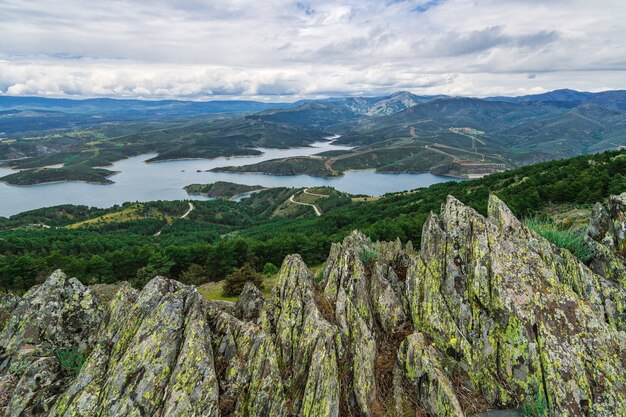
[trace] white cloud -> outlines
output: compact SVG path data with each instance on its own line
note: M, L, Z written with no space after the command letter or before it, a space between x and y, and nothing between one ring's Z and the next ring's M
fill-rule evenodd
M440 93L469 95L514 94L567 87L589 90L626 88L626 4L621 0L605 0L591 3L585 0L396 0L300 1L278 0L255 1L173 0L110 0L106 2L79 0L4 0L0 5L0 95L93 96L202 99L231 97L283 100L331 95L390 92L403 88L419 93Z

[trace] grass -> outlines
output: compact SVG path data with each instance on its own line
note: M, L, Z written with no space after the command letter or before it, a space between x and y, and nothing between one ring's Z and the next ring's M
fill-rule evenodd
M524 223L527 227L533 230L557 247L568 250L581 261L586 262L592 257L592 252L585 240L585 233L584 229L574 227L570 228L557 226L551 220L538 217L533 217L525 220Z
M303 192L298 194L294 197L294 201L298 202L310 204L316 204L317 201L323 198L324 197L320 197L313 195L307 194Z
M232 297L227 297L222 294L223 290L224 280L214 282L208 282L197 287L199 294L207 300L224 301L236 302L238 300L238 296ZM263 281L264 287L261 293L267 298L271 297L272 290L276 284L278 277L277 273L276 275L266 276Z
M198 292L207 300L225 301L236 302L239 297L226 297L222 295L224 280L214 282L208 282L197 287ZM273 288L275 287L278 280L278 274L264 276L263 282L264 287L261 292L267 299L271 296ZM322 282L325 263L320 264L309 267L309 270L313 276L316 283Z
M87 355L80 351L76 348L64 348L54 351L55 355L58 360L61 367L67 374L71 376L75 376L79 373L87 358Z
M155 209L151 209L147 214L142 212L144 205L142 204L134 204L120 211L105 214L97 217L79 222L66 226L69 229L76 229L82 227L108 223L120 223L142 219L148 217L154 217L171 223L174 219L174 217L164 214Z
M359 257L362 263L366 266L370 266L375 263L378 259L378 254L375 250L368 248L363 248L359 253Z
M236 302L238 299L238 297L226 297L222 295L223 291L224 280L221 281L205 283L197 287L197 289L201 296L208 300L225 301Z
M67 228L72 229L101 223L124 222L128 221L137 220L143 217L139 215L140 204L135 204L130 207L124 209L120 211L106 214L98 217L86 220L66 226Z
M546 417L550 416L548 407L543 399L541 394L540 394L532 400L527 401L523 404L522 409L522 415L525 417Z

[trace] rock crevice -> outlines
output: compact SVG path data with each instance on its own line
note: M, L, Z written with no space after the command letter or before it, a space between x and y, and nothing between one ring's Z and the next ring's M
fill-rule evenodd
M525 227L497 197L490 197L487 218L449 196L438 215L433 213L424 225L419 252L399 242L372 242L357 231L333 246L320 279L315 279L299 255L289 255L283 263L271 298L267 299L252 285L247 285L236 305L204 301L193 287L162 277L155 277L140 291L121 285L112 301L100 304L87 287L57 271L49 279L20 298L13 296L0 297L0 415L65 417L148 416L390 416L421 415L461 417L496 409L515 408L529 402L541 402L556 416L621 416L626 408L626 347L625 318L626 294L623 253L626 194L595 207L587 239L595 254L588 266ZM55 352L73 347L89 355L77 375L67 373Z

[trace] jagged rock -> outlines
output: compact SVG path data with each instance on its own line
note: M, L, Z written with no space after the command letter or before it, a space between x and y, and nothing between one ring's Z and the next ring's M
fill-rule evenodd
M9 319L12 312L15 308L19 302L20 298L13 294L4 294L0 296L0 331L3 329Z
M342 245L333 245L327 264L325 274L325 296L335 302L335 317L342 335L346 342L348 355L344 354L343 360L351 359L350 368L352 387L346 388L351 389L357 408L361 413L368 416L372 415L372 404L374 400L376 389L374 372L377 347L373 332L374 320L366 270L363 261L373 262L376 255L368 239L358 232L354 232L345 239ZM371 259L364 260L365 256Z
M609 197L608 202L609 211L614 228L615 241L617 250L623 253L626 249L626 192L622 193L622 194Z
M457 358L473 385L494 405L513 404L520 399L541 393L553 410L560 416L580 415L589 407L591 415L604 416L612 415L626 405L624 394L624 335L608 324L600 287L606 283L574 258L569 252L559 250L522 225L498 198L491 196L489 203L489 218L485 218L449 196L440 216L432 215L424 227L421 254L409 272L407 282L412 316L415 328L429 335L439 350Z
M276 332L276 340L283 366L288 372L291 390L297 390L299 386L304 388L302 398L292 398L293 410L304 416L337 416L339 412L339 381L336 348L338 333L337 328L323 318L314 300L314 289L312 276L299 256L293 255L286 258L280 271L273 298L273 314Z
M30 346L40 355L52 355L55 349L62 347L76 347L85 351L91 343L91 339L94 335L94 329L99 321L99 311L97 303L87 288L74 278L69 279L60 271L55 271L42 285L34 287L25 294L13 310L0 336L0 346L5 350L6 354L13 354L25 346Z
M399 348L396 367L394 371L394 380L396 408L399 415L405 415L412 405L408 400L414 398L427 407L430 412L439 417L465 417L464 413L459 402L452 383L446 372L442 368L440 354L434 347L428 344L423 334L414 332L403 341Z
M266 301L262 294L252 282L246 282L243 290L239 298L234 307L234 315L241 320L248 321L254 321L258 319L264 306L265 306Z
M592 213L587 229L587 233L594 241L601 242L608 236L612 239L614 232L614 226L612 222L608 211L602 203L598 202L593 206Z
M593 271L609 280L618 284L622 289L626 290L626 246L626 193L616 196L609 196L606 207L600 203L595 203L587 231L587 243L593 251L593 257L590 263L590 267Z
M278 360L278 352L270 333L267 332L268 323L265 312L260 318L263 326L241 321L227 313L219 312L214 320L215 331L214 344L219 370L220 384L220 409L222 415L275 416L287 416L286 396Z
M499 199L490 197L487 219L450 196L439 215L432 214L424 226L420 251L397 242L373 243L358 231L332 247L321 282L317 284L299 255L288 256L283 263L271 299L265 300L256 288L247 285L237 304L204 301L193 287L162 277L153 278L140 293L128 286L94 288L96 296L78 282L56 271L44 284L29 291L22 299L7 297L0 298L0 319L7 322L0 336L0 415L65 417L274 416L376 416L412 413L460 417L500 408L515 408L541 397L556 416L614 416L626 410L626 292L619 279L593 272L566 250L560 250L522 225ZM589 238L623 265L619 247L624 211L621 196L607 207L612 246ZM91 353L77 376L68 374L54 355L55 349L77 346ZM106 308L97 305L117 291ZM605 224L598 220L593 229L602 233Z
M87 288L74 278L69 279L60 271L55 271L43 284L32 288L20 299L5 297L2 305L5 310L6 324L0 335L0 385L3 389L4 400L0 399L0 413L9 416L36 416L45 415L60 393L64 391L69 381L68 376L56 357L56 353L62 349L75 349L81 352L88 352L94 343L96 330L101 314L96 301Z
M81 373L63 396L59 400L50 416L218 416L218 384L214 368L210 332L201 298L194 288L157 276L148 283L138 296L130 289L120 292L112 303L109 313L100 330L101 338Z

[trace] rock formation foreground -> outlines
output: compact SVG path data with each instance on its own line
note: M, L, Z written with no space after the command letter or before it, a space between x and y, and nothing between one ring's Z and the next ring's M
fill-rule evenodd
M255 287L248 285L236 305L203 300L194 287L156 276L140 292L124 285L109 304L102 301L95 291L58 271L20 298L9 295L0 300L0 415L68 417L153 416L469 416L491 409L517 408L529 402L543 404L556 416L626 416L626 282L624 256L626 223L626 193L594 207L587 240L595 255L587 266L522 225L498 198L490 197L487 219L450 196L439 215L432 214L424 226L420 250L396 243L373 243L357 231L333 246L322 275L314 277L297 254L285 258L272 298L266 300ZM76 375L60 364L59 351L89 353L85 363Z

